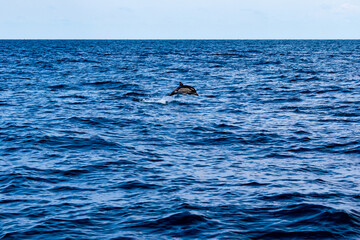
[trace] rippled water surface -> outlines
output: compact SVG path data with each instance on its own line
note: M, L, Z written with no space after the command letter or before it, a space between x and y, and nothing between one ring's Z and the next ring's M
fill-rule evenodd
M0 41L0 238L7 239L360 239L360 41ZM178 86L179 81L196 88L200 96L165 96Z

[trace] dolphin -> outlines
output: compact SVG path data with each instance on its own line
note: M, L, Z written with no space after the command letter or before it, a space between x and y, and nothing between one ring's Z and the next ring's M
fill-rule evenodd
M176 89L167 96L177 95L175 94L191 95L195 95L199 96L195 89L196 88L190 87L192 86L183 85L182 82L179 82L180 86L176 88Z

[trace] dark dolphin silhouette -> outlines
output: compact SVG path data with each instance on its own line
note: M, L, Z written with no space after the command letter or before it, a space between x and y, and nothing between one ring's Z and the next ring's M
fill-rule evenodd
M195 95L199 96L195 89L196 88L194 88L190 86L184 85L180 82L180 86L175 89L174 91L169 94L169 96L176 95L176 94L191 95Z

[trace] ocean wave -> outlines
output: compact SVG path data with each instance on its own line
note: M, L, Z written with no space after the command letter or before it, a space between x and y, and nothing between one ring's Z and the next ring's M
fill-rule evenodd
M27 140L26 143L32 142L35 141L35 143L44 147L66 149L82 149L86 148L91 149L105 149L103 148L111 149L115 149L113 150L120 148L120 146L116 143L107 141L100 137L94 136L96 137L84 138L75 137L61 136L44 136L37 139Z
M78 40L20 41L2 40L0 46L0 226L0 239L281 239L359 239L360 231L358 158L360 153L359 102L359 41L295 41L287 40L203 41L199 40L147 41ZM200 96L179 95L167 96L179 82L196 87Z

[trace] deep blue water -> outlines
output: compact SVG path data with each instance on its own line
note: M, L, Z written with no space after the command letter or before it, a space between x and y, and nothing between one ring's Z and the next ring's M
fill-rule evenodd
M0 239L360 239L360 41L91 41L3 41L0 47ZM179 81L196 88L200 96L165 96L177 87Z

